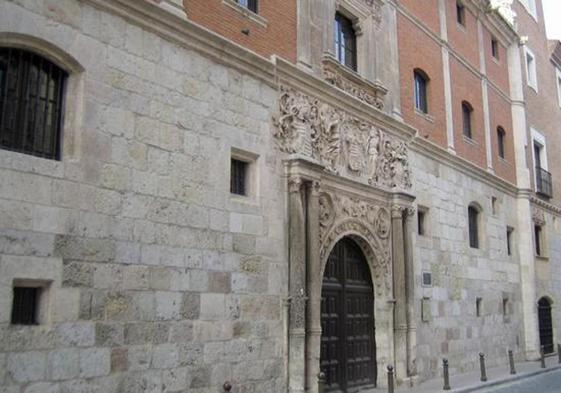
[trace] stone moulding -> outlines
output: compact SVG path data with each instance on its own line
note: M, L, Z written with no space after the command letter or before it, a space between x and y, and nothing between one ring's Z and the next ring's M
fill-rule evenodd
M384 108L384 98L387 93L387 89L378 83L373 83L369 81L342 65L334 58L330 55L325 55L322 60L322 68L323 78L332 85L350 94L360 100L380 110Z
M387 277L390 277L391 257L389 252L390 248L390 236L391 228L390 213L386 208L358 198L336 193L322 192L319 197L320 251L320 256L323 262L332 248L339 239L347 235L357 234L369 245L363 248L367 258L372 265L374 276L378 284L384 283L384 287L377 285L378 294L382 294L382 287L389 291L390 283Z
M346 176L370 185L393 190L407 190L412 188L407 145L384 130L353 116L342 110L331 106L292 88L281 86L279 102L279 113L273 120L275 126L274 135L280 150L286 153L295 154L308 158L323 165L326 171L338 175Z

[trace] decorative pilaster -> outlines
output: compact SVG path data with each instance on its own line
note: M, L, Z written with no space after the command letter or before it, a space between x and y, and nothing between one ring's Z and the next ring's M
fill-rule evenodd
M317 388L317 376L320 371L321 326L321 286L322 280L317 278L321 277L320 236L320 205L319 200L321 187L320 182L316 181L308 182L307 189L308 198L307 201L307 239L309 239L307 246L307 281L309 297L307 311L306 354L308 367L306 371L306 387L308 392L316 392Z
M414 386L417 381L417 369L416 360L417 354L416 350L417 346L415 307L415 286L414 281L415 273L414 269L412 237L415 229L414 219L416 210L410 206L406 211L404 223L404 245L406 286L407 334L407 373L409 380L409 385Z
M391 214L392 232L393 275L393 286L395 303L394 314L394 343L396 380L403 381L407 376L407 314L405 260L404 237L404 226L403 219L405 208L399 205L393 205Z
M304 199L302 178L292 177L288 179L289 203L289 292L291 300L291 305L289 317L289 392L305 392L305 354L306 292L306 268L305 264L306 254L306 246L305 241L306 237Z

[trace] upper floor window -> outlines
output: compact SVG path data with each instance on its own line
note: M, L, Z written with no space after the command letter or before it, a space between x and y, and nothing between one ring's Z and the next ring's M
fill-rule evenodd
M463 26L467 25L466 24L466 17L465 13L466 13L464 4L460 1L456 1L456 13L457 23Z
M469 244L471 248L479 248L479 210L475 206L471 205L468 208L468 218L469 240Z
M25 50L12 48L0 48L0 148L51 159L60 159L61 135L61 127L63 111L63 94L67 73L48 60L31 52Z
M505 157L505 132L503 128L499 126L497 129L497 137L498 151L499 157L504 159Z
M414 86L415 104L415 108L420 111L426 114L428 110L427 87L429 79L423 71L419 69L414 69Z
M246 8L255 13L259 12L258 11L258 0L236 0L239 5Z
M535 18L533 19L537 19L537 12L536 1L534 0L521 0L521 2L529 13Z
M560 72L559 68L555 68L555 74L557 81L557 99L559 102L559 107L561 107L561 70Z
M527 84L535 90L537 91L538 85L537 80L537 76L536 59L533 53L527 48L525 50L526 68Z
M462 127L463 135L467 137L468 138L472 139L472 116L473 108L467 101L463 101L462 104Z
M357 55L356 34L351 20L339 13L336 13L335 20L335 52L337 60L344 65L355 71L357 70Z
M491 50L493 58L494 58L497 60L499 60L500 53L499 48L499 43L497 39L493 38L491 40Z

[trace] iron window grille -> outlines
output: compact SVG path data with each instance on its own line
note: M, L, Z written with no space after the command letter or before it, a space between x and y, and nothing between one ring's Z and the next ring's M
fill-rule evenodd
M247 195L247 173L248 163L246 162L235 159L231 159L231 175L230 190L232 194L241 195Z
M258 0L237 0L237 3L241 6L255 13L259 12L258 11Z
M415 105L416 109L426 114L428 113L427 87L428 82L428 78L419 70L415 70L414 75L414 83Z
M335 49L337 60L342 64L355 71L357 71L357 52L356 35L352 21L338 12L335 17Z
M552 175L548 171L538 166L536 168L536 192L548 198L552 198Z
M13 301L12 308L11 323L15 325L38 325L38 305L40 293L40 288L28 287L13 287Z
M12 48L0 48L0 148L19 152L50 159L60 159L61 127L63 112L63 94L67 73L48 60L31 52L25 50Z

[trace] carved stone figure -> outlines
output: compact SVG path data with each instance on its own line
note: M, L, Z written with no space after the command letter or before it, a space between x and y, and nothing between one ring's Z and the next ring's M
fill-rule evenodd
M405 143L389 135L382 130L345 112L290 88L282 87L279 103L280 114L274 121L277 129L274 135L281 150L291 154L297 154L308 157L324 165L326 170L332 173L350 176L369 184L382 187L407 189L411 187L410 173L407 147Z
M512 8L514 0L490 0L489 5L490 10L496 10L508 23L514 26L516 22L516 18L517 16L516 12Z

